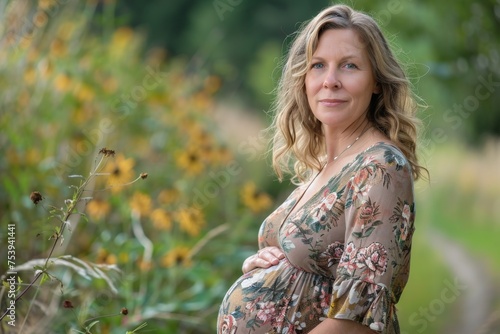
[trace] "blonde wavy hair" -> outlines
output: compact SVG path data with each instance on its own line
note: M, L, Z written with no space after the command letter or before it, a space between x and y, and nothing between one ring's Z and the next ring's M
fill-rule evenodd
M306 181L313 171L319 171L324 163L321 158L325 156L325 141L321 122L315 118L310 108L305 91L305 77L310 66L312 57L322 32L329 29L352 29L357 32L365 46L374 72L375 79L381 89L380 93L372 96L367 116L372 125L386 135L405 155L411 166L415 180L421 177L425 168L419 165L416 152L416 145L420 121L415 116L419 106L412 92L410 83L375 20L366 14L356 11L345 5L335 5L325 9L310 21L305 23L297 33L290 48L283 67L282 75L277 87L277 95L273 107L275 116L270 129L273 136L272 145L272 165L280 181L285 173L292 173L292 182L299 183Z

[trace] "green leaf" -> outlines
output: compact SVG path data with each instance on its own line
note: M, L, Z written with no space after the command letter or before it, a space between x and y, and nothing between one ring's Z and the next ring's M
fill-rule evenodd
M366 229L363 235L363 237L367 237L370 236L373 231L374 231L375 227L371 226L373 227L368 227L370 228Z
M40 286L44 284L46 281L50 280L51 277L46 272L45 271L42 275L40 283Z

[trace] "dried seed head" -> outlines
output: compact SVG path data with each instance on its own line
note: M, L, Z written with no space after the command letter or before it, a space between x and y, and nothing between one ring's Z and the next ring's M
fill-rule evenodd
M113 156L115 155L115 151L110 149L104 148L102 148L99 152L99 154L102 154L106 157Z
M35 205L39 203L43 199L41 193L37 191L33 191L30 195L30 198L31 200Z
M71 301L69 300L64 300L63 305L64 308L74 308L74 307Z
M148 177L148 173L141 173L140 175L141 179L146 179Z
M126 308L122 308L120 313L123 315L128 315L128 309Z

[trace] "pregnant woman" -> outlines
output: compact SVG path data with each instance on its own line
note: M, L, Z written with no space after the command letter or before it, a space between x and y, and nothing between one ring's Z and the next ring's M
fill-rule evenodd
M230 288L220 306L218 321L218 333L236 334L293 333L329 334L368 333L399 333L396 305L408 280L412 234L414 230L415 208L412 183L427 170L418 164L416 153L418 119L414 116L417 108L408 80L376 23L371 17L343 5L335 5L323 10L299 31L289 51L280 82L275 107L273 154L273 166L279 178L288 172L298 186L290 195L262 224L258 235L259 251L243 262L243 275Z

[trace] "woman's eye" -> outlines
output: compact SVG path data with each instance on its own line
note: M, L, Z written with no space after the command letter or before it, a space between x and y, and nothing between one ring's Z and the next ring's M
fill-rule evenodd
M316 63L312 64L311 68L316 69L320 69L324 67L325 66L321 63Z
M346 68L349 69L356 69L358 68L355 64L351 63L349 63L343 66Z

